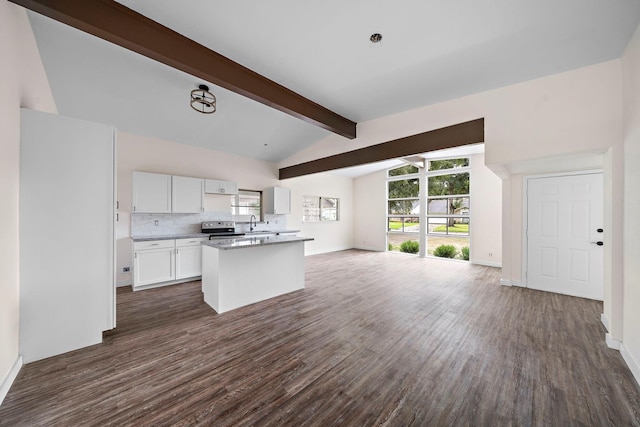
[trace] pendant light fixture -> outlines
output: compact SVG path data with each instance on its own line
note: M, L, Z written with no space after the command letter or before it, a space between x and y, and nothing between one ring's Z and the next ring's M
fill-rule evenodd
M209 90L208 86L204 85L199 85L198 89L191 90L191 99L190 104L193 109L203 114L213 114L216 110L216 98Z

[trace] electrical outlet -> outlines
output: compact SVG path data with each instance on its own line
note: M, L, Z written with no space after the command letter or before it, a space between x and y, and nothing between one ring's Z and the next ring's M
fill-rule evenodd
M490 257L494 256L493 255L492 252L489 252L488 255Z
M123 267L123 272L130 272L130 267Z

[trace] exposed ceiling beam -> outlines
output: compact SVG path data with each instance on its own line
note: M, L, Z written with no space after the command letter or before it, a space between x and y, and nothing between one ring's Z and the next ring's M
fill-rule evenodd
M450 126L394 140L360 149L339 154L279 169L279 178L284 179L360 165L424 153L437 150L484 142L484 118Z
M276 109L350 139L356 138L356 123L227 58L117 2L110 0L9 0L16 4L145 56Z

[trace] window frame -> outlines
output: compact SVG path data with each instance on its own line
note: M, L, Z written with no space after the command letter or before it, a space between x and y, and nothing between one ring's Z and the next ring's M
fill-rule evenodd
M302 223L317 223L336 222L340 221L340 198L336 197L324 196L317 196L303 195L302 200ZM315 203L317 198L317 204L314 204L314 206L318 206L310 209L317 209L317 217L314 213L313 218L315 219L304 219L311 216L307 214L307 210L311 208L306 207L306 200L311 200L313 199ZM329 200L327 199L335 200L335 208L323 208L323 200ZM335 219L325 219L323 212L335 209Z
M232 218L236 221L250 221L252 215L256 215L258 221L262 222L264 217L263 200L263 192L259 190L239 189L237 193L233 195L231 202ZM255 195L259 195L259 214L243 214L239 213L239 209L244 208L249 209L249 206L241 206L239 201L241 195Z

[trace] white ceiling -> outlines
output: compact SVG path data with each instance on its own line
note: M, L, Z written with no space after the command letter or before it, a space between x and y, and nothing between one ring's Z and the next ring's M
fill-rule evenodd
M121 0L120 2L251 69L352 120L358 122L620 57L640 18L639 0L428 0L406 0L394 3L387 0L327 0L319 2L292 0L211 2L206 0L179 2L171 0ZM277 162L330 134L326 131L210 84L218 100L218 111L212 115L199 115L188 106L189 92L203 81L43 17L30 12L30 18L60 114L113 124L121 130ZM370 44L369 37L374 32L382 33L383 39L379 45Z

